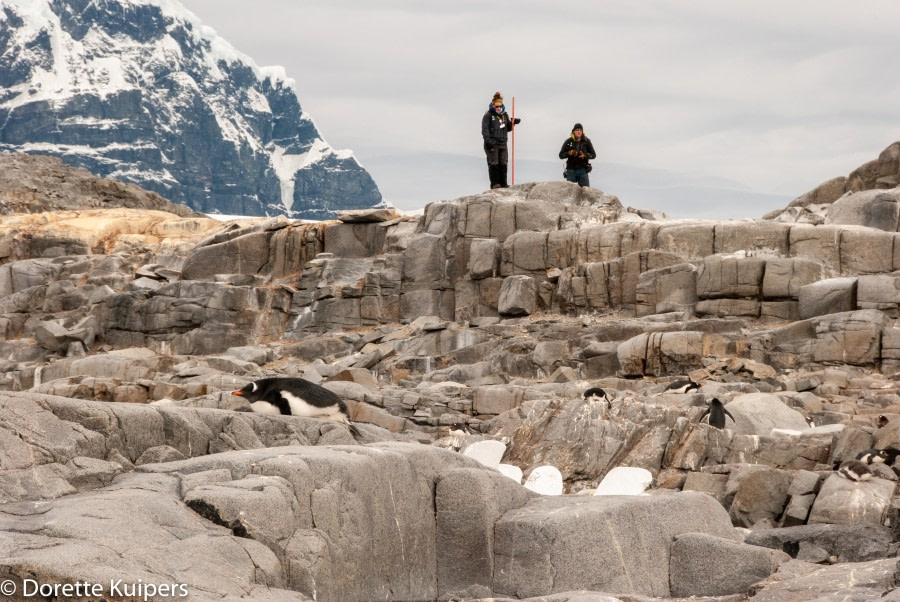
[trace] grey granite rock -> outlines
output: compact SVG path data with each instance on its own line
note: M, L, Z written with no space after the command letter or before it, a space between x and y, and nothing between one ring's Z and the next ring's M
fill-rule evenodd
M746 543L785 551L796 557L801 543L811 543L824 549L830 556L834 556L838 562L862 562L895 557L900 546L893 538L890 528L871 524L851 524L847 525L829 524L811 524L775 529L770 529L754 531L745 538Z
M676 597L705 596L717 596L747 592L752 585L764 579L776 571L780 565L790 559L789 555L781 551L767 549L703 533L686 533L675 537L671 549L670 570L671 594Z
M702 494L682 493L677 495L640 497L537 497L518 509L509 511L495 524L495 546L494 591L499 594L512 595L522 598L579 589L663 597L670 596L669 559L673 537L685 533L700 532L725 538L735 537L725 510L711 498Z

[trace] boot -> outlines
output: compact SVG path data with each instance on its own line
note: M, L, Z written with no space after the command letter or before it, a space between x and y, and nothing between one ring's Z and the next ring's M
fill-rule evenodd
M499 171L499 165L488 165L491 189L496 189L501 187L501 183Z

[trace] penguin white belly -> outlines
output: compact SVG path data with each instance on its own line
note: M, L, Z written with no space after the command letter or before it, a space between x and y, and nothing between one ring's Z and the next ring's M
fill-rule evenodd
M253 412L257 413L273 415L281 415L280 410L273 404L267 401L255 401L250 404Z
M344 421L344 417L338 405L334 405L323 407L318 407L311 404L286 390L278 391L284 399L288 401L292 415L297 416L320 418L339 421Z

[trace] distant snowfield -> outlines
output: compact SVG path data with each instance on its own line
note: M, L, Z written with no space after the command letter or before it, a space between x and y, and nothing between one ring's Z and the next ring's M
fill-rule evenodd
M251 220L260 220L271 219L268 217L219 214L203 214L207 217L224 222L228 221ZM404 210L396 209L402 216L412 216L416 217L424 215L424 207L411 210ZM307 222L316 223L325 220L319 220L303 219L302 221Z
M250 220L259 220L268 219L270 218L255 216L227 215L220 214L204 214L206 217L214 219L218 221L226 222L227 221Z

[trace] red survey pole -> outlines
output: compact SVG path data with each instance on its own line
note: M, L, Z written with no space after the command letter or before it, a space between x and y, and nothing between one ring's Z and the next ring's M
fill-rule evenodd
M511 104L512 110L512 123L511 162L511 185L515 185L515 98L513 95Z

